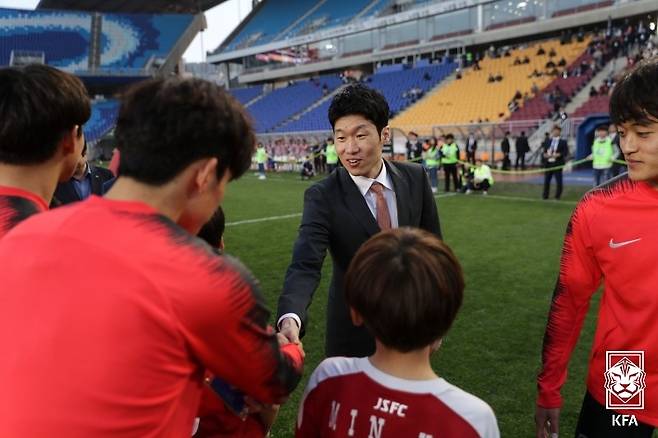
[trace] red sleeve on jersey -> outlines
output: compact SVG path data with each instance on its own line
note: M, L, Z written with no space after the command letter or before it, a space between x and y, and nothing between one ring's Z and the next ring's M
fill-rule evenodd
M538 405L547 408L561 407L562 402L560 390L567 377L567 367L570 356L577 342L591 298L601 283L602 274L594 255L590 239L588 215L595 206L591 195L583 199L574 212L567 227L560 264L560 270L553 297L544 338L542 357L542 369L538 377Z
M207 260L207 278L196 279L203 284L202 292L185 295L185 291L181 291L181 296L173 302L174 311L178 316L182 333L196 356L210 372L255 399L266 404L279 403L295 388L301 377L303 360L300 349L292 344L280 350L274 329L267 324L270 315L254 278L240 263L226 256L212 255Z
M321 428L320 425L320 418L317 416L322 412L322 408L324 404L321 398L321 392L316 390L311 390L304 398L300 410L301 417L297 419L295 437L298 438L306 438L319 437Z

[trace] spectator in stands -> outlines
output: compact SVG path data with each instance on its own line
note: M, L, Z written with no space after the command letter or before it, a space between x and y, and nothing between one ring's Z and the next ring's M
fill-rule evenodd
M490 73L488 77L488 78L487 82L489 83L493 83L497 80L496 79L492 73Z
M432 77L429 72L425 72L423 76L423 79L426 81L431 81L432 79Z
M484 195L488 195L488 189L492 186L494 181L492 173L491 168L480 159L478 159L474 168L473 169L473 174L472 179L468 182L468 186L466 194L470 194L474 190L478 191L481 190Z
M552 130L552 137L547 140L542 146L543 154L543 160L545 171L544 185L542 197L544 200L549 198L551 179L554 177L556 181L556 188L555 199L560 199L563 187L562 168L569 153L567 144L565 140L561 138L561 126L555 125Z
M545 55L546 53L544 48L540 45L536 54L538 56Z
M468 136L466 140L466 152L467 162L475 164L476 150L477 152L478 144L477 139L472 131L470 131Z
M589 93L589 97L593 97L598 96L598 92L594 86L592 85L590 88Z
M540 91L538 85L534 82L533 82L531 87L531 91L533 95L537 95L539 92Z
M122 155L119 178L108 195L38 215L0 243L0 263L3 267L3 296L0 308L0 333L12 333L2 341L12 354L12 361L0 361L0 378L2 382L0 422L8 435L109 437L120 436L189 436L200 398L205 369L263 403L281 402L294 388L301 377L303 352L298 344L279 347L276 334L267 324L267 309L256 281L237 260L219 256L194 236L221 203L229 180L239 178L250 167L255 141L249 119L242 107L215 84L197 79L175 78L144 80L124 94L115 134ZM54 409L67 415L44 415L32 422L35 413ZM43 276L41 266L48 266L49 274Z
M21 221L34 214L47 210L58 182L68 180L74 172L84 145L84 136L82 128L91 115L91 108L86 89L80 80L74 76L54 68L42 65L31 65L26 67L0 69L0 238Z
M519 57L517 56L514 61L513 64L514 66L521 65L522 63Z
M522 64L530 64L530 60L528 56L527 55L525 56L524 57L522 61Z
M317 437L330 434L336 436L443 437L448 438L467 437L496 438L500 436L493 411L484 402L439 378L433 370L430 361L432 353L438 349L461 305L464 286L462 270L452 251L433 235L420 230L405 228L381 233L366 242L352 260L345 280L346 298L353 322L366 327L376 340L376 350L372 356L360 358L330 358L321 363L311 376L300 407L296 433L297 438ZM412 412L433 413L429 415L412 416ZM402 408L397 408L398 403L389 400L403 401Z
M567 65L567 62L565 58L563 56L559 61L557 65L560 67L563 67Z
M499 72L498 72L495 77L495 79L498 83L499 82L503 80L503 75Z
M73 175L69 180L58 184L51 203L51 207L69 204L75 202L82 201L92 195L102 196L105 192L105 188L108 183L114 179L112 172L107 169L89 164L87 160L87 145L85 141L80 158L77 164Z
M278 323L282 335L292 342L297 342L307 328L307 310L320 281L323 262L328 249L334 265L327 307L328 314L325 341L326 356L364 357L375 351L375 341L365 328L354 325L350 318L350 312L344 300L343 281L346 268L359 247L371 236L383 230L413 225L441 236L435 200L425 171L419 164L382 159L382 148L390 139L388 103L379 92L359 83L342 89L332 100L328 117L335 134L339 156L343 165L326 178L310 187L305 194L302 221L279 301Z
M301 172L301 180L306 180L304 179L310 180L314 176L314 172L313 165L311 161L311 157L307 156L302 165Z
M556 66L555 62L552 60L550 60L546 63L545 68L548 70L555 68Z
M548 54L549 58L551 58L557 56L557 54L554 48L551 47L551 48Z
M477 58L474 62L473 66L473 70L476 71L482 70L481 69L481 65L480 67L479 61Z
M520 90L519 91L518 88L513 97L514 100L518 100L522 99L523 96Z
M422 148L422 143L419 141L417 133L410 131L408 135L408 139L406 143L407 155L407 160L416 162L420 162L421 157L423 149Z
M521 131L520 136L516 140L515 149L516 147L516 153L515 170L521 169L521 170L525 170L525 156L530 150L528 140L525 134L525 131Z
M444 169L445 187L445 191L447 194L450 190L450 178L452 178L455 193L460 189L460 186L457 173L457 166L459 159L459 148L455 142L453 134L450 133L445 136L445 143L441 148L441 163Z
M511 148L509 140L510 132L506 131L503 139L501 142L501 150L503 154L503 158L502 167L503 170L509 170L511 166L510 153Z

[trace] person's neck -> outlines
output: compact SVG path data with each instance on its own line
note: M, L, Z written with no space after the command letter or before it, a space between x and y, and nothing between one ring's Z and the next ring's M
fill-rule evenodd
M85 166L82 171L73 175L73 178L79 181L82 181L86 176L88 169L88 164L85 164Z
M42 198L49 205L51 201L58 183L61 172L61 166L53 166L50 162L45 164L26 166L0 163L0 186L6 186L20 189L34 194Z
M184 210L184 197L177 188L175 184L170 183L162 186L153 186L145 184L128 177L119 177L108 193L104 197L113 201L140 202L146 204L173 221L178 222Z
M380 174L384 165L383 159L380 159L379 164L374 166L371 170L366 176L371 179L376 179Z
M400 378L410 380L430 380L438 377L430 365L430 346L424 348L406 353L400 352L385 346L376 340L377 347L375 352L369 359L371 363L374 367L387 374Z

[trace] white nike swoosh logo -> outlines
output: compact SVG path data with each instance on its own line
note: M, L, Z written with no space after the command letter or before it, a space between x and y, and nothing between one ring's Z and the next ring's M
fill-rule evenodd
M616 249L630 244L635 243L641 240L641 238L639 238L632 240L621 242L615 243L613 239L611 238L609 242L609 247L613 249Z

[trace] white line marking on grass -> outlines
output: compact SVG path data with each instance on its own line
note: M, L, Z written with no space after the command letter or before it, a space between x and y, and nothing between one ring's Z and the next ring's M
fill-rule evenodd
M548 200L532 198L522 197L509 196L495 195L486 195L481 198L487 198L503 200L529 202L551 204L556 204L575 205L579 202L575 201L568 201L556 200L552 199Z
M226 223L226 226L234 226L248 224L258 223L286 219L298 217L302 216L302 213L295 213L293 214L283 215L266 217L253 219L249 219L240 221L230 222Z

